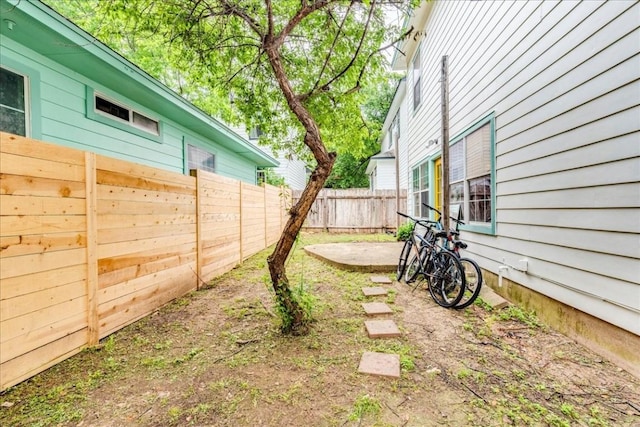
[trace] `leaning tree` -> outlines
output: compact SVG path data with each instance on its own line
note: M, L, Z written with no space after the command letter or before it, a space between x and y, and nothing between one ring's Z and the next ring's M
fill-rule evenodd
M363 101L363 88L384 77L385 53L401 36L399 26L389 22L389 12L397 16L419 0L162 0L112 0L97 3L101 18L109 22L128 21L130 30L115 34L115 39L125 40L123 47L135 52L135 36L145 35L149 39L141 45L148 48L149 40L162 40L165 47L152 66L159 67L158 60L167 59L167 69L178 69L188 64L189 72L178 75L172 86L181 85L183 79L196 81L190 96L201 97L219 93L221 86L229 95L234 108L249 126L259 126L265 140L277 150L284 150L312 157L315 167L301 196L289 212L289 218L272 254L268 258L269 270L284 333L301 334L307 332L309 316L290 288L285 268L285 262L308 213L331 172L337 152L362 152L368 130L360 107Z

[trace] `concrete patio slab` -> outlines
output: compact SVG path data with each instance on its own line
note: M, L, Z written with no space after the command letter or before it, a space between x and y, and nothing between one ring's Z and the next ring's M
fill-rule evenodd
M389 338L401 336L401 333L397 326L393 320L371 320L369 321L365 321L365 326L367 330L368 336L371 338Z
M380 302L371 302L369 303L363 303L361 304L367 316L371 316L391 314L394 312L386 303Z
M391 354L372 352L365 352L362 357L359 365L358 372L372 375L396 378L400 378L400 358L398 354Z
M339 268L354 271L377 273L387 273L396 271L397 263L404 242L357 242L355 243L335 243L311 245L304 246L304 250L311 255Z

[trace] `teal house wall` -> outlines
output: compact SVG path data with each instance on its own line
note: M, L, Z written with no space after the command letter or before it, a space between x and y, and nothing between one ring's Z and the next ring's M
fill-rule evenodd
M26 136L37 139L185 174L189 173L189 144L214 157L214 171L218 174L256 184L256 168L273 167L279 165L275 159L250 143L226 126L203 112L40 1L0 0L0 66L3 70L23 76L25 84ZM95 95L157 122L157 132L151 132L98 110L95 104Z

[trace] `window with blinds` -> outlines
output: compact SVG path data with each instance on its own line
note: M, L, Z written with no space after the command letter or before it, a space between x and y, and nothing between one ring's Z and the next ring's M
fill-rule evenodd
M493 210L492 201L492 170L491 147L492 142L491 123L488 122L477 129L461 137L450 146L450 169L449 173L450 187L450 205L453 212L459 212L459 217L467 222L487 224L491 223Z

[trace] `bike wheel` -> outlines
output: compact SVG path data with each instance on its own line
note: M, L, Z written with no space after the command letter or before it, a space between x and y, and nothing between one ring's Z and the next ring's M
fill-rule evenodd
M447 308L454 307L462 299L465 289L465 279L463 267L455 255L448 251L444 250L437 253L433 254L433 273L430 278L429 283L429 292L436 303L443 307Z
M471 259L465 258L460 258L459 260L463 268L465 277L465 291L461 300L456 304L454 308L459 309L465 308L472 304L477 298L480 292L483 283L483 279L481 270L477 263Z
M396 277L399 282L402 279L407 265L407 261L411 251L412 245L412 240L406 240L401 252L398 263L397 268L397 273Z
M413 256L411 260L407 266L405 273L405 283L411 283L415 281L421 273L424 274L425 272L424 268L427 264L427 262L431 249L424 246L420 248L420 249L418 254Z

